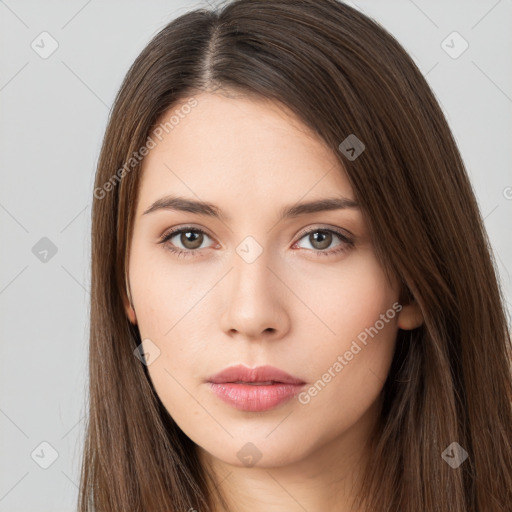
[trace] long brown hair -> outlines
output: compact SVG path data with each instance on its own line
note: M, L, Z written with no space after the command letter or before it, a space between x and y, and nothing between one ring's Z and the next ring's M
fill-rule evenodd
M198 92L223 88L276 100L290 108L330 146L345 168L355 196L367 220L377 255L386 271L400 278L403 301L415 300L423 312L424 325L409 332L399 330L393 363L383 390L382 414L371 442L372 463L367 469L359 504L371 510L395 512L477 512L504 512L512 507L512 351L502 295L489 242L465 168L445 118L421 72L395 38L374 21L336 0L237 0L215 10L198 9L176 18L159 32L137 58L127 74L113 106L97 168L92 215L92 263L88 417L78 510L111 512L211 510L212 498L207 491L211 476L197 459L194 443L176 425L154 391L146 368L133 353L141 341L137 327L129 322L124 307L126 262L140 174L140 153L158 119L168 109ZM441 453L455 441L468 453L468 458L455 469L444 460ZM366 150L353 160L337 148L351 133L364 143Z

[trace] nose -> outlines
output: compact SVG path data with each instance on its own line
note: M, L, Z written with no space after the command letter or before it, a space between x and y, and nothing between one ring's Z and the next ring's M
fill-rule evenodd
M253 340L258 339L277 339L285 335L290 326L290 320L287 301L290 301L290 293L274 269L270 268L268 260L264 251L255 261L248 263L235 254L233 267L227 277L225 285L225 301L223 301L223 311L220 319L222 331L232 337L239 337Z

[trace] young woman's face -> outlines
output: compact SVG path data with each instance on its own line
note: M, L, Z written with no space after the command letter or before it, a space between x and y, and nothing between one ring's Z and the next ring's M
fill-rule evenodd
M379 397L391 363L401 313L397 282L390 283L376 258L361 211L349 203L342 208L280 216L288 208L323 199L356 199L336 156L297 119L275 103L226 97L220 93L196 94L197 106L180 110L179 104L161 118L165 122L178 110L172 129L158 138L144 161L130 250L129 280L134 308L152 382L164 406L185 434L213 458L235 465L271 467L296 462L319 453L335 455L337 446L357 452L377 417ZM276 384L269 375L254 375L265 385L231 384L212 386L209 378L234 364L252 368L270 364L304 384ZM171 196L215 205L208 214L157 206ZM163 244L162 237L184 227L183 233L171 234ZM128 304L125 309L133 322L135 318Z

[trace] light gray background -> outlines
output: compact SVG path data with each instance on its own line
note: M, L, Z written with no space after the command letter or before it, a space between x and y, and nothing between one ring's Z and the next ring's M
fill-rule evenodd
M110 107L127 69L144 46L169 20L193 8L208 6L207 1L38 1L0 0L0 165L2 176L0 195L1 256L0 279L1 342L0 373L0 511L74 511L76 504L83 434L85 389L87 382L87 352L89 284L90 219L94 171ZM433 88L452 129L468 169L492 243L508 305L511 297L512 242L511 238L512 200L511 144L512 138L512 0L446 1L408 0L357 0L351 3L389 29L411 54ZM456 59L448 55L440 44L455 30L469 43L469 48ZM50 33L60 46L45 60L30 46L44 30ZM57 247L57 253L43 262L31 250L45 236ZM52 462L52 449L42 442L50 443L58 457ZM446 42L456 50L461 41ZM53 462L46 470L40 466Z

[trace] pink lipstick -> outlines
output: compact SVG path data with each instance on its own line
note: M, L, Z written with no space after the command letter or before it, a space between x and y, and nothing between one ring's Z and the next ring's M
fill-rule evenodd
M209 386L216 395L224 401L238 409L251 412L265 411L275 407L287 401L299 393L305 382L277 368L270 366L261 366L252 369L242 365L229 367L208 379Z

